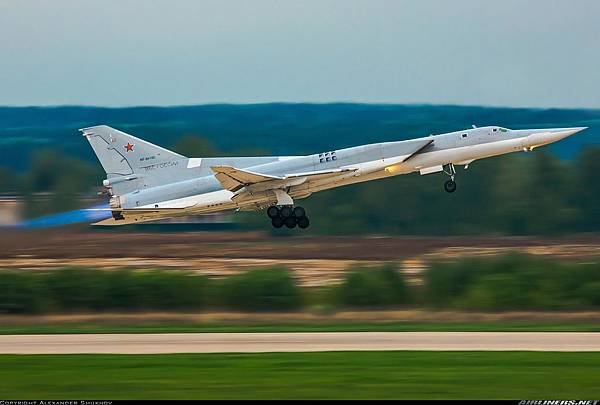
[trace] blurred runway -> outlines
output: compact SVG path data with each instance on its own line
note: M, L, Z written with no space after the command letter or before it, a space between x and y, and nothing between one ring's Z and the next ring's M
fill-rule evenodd
M325 332L313 333L175 333L153 334L81 334L27 335L0 335L0 354L110 354L209 353L307 352L339 351L416 350L455 351L600 351L600 333L556 332Z

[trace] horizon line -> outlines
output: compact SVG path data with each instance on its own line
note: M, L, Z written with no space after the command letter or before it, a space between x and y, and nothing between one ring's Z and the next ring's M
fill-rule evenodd
M155 108L162 108L166 109L171 108L206 107L217 106L237 106L241 107L248 106L287 105L313 105L317 106L338 105L357 105L389 107L441 107L464 108L505 109L538 110L576 110L599 111L600 107L546 107L524 106L511 106L476 104L428 103L404 103L382 102L335 101L318 102L310 101L269 101L267 102L250 102L246 103L224 102L217 102L190 104L144 105L146 104L134 105L119 105L111 106L107 105L79 104L15 105L0 105L0 109L6 109L11 108L18 109L37 108L42 109L77 108L118 109Z

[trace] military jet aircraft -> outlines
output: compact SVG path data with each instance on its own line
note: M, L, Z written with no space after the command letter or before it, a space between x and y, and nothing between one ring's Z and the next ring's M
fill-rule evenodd
M518 151L530 151L537 147L557 141L581 131L587 127L513 130L496 126L474 127L470 129L403 141L378 143L322 152L304 156L235 157L218 157L214 158L186 157L105 125L80 129L91 145L107 175L103 183L110 195L109 207L112 217L96 223L100 225L121 225L144 222L173 217L205 214L228 210L265 210L274 228L307 228L310 222L305 209L294 203L316 192L341 186L415 172L425 175L440 172L446 173L448 179L444 184L445 191L452 194L456 189L456 166L468 167L475 160Z

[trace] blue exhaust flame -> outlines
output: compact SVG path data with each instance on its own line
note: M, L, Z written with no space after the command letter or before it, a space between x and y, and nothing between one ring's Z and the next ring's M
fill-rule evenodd
M72 224L90 222L94 222L109 218L112 214L108 209L108 205L104 204L84 209L80 209L59 213L49 215L20 222L19 224L15 225L16 228L27 229L47 228L58 227Z

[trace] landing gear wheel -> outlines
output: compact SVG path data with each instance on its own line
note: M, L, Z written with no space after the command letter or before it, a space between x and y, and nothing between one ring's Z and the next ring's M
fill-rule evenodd
M295 228L297 219L293 216L289 216L283 220L286 227L292 229L290 228Z
M266 212L268 217L272 219L280 215L279 208L275 206L272 206L268 207Z
M299 206L296 206L293 210L293 215L297 218L305 217L306 212L304 208Z
M285 219L286 218L291 217L293 213L293 210L291 206L287 205L281 207L280 212L281 217Z
M446 192L451 193L452 193L456 190L457 186L455 181L453 180L447 180L444 184L444 188Z
M283 226L284 222L284 220L279 216L275 216L277 217L272 218L271 222L273 227L276 228L280 228Z
M308 228L308 227L310 224L308 217L304 216L297 218L297 223L299 228L304 229Z

